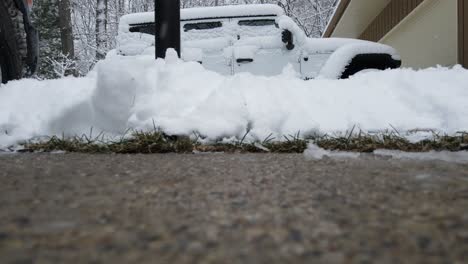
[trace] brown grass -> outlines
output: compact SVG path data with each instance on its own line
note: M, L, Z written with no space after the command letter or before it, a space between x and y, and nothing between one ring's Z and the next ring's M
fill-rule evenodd
M104 141L99 137L92 139L86 136L69 138L60 138L55 136L39 142L29 142L24 144L24 151L35 152L49 152L60 151L96 154L101 153L133 154L174 153L215 152L238 153L303 153L309 143L314 143L323 148L329 150L360 152L372 152L377 149L399 150L411 152L444 151L457 151L468 150L468 133L461 132L454 136L434 134L431 140L426 140L416 143L411 143L405 138L394 132L389 133L371 134L360 133L356 134L350 133L344 136L317 135L301 138L299 134L292 136L285 136L282 141L269 137L261 142L254 142L244 143L245 137L237 142L227 144L223 143L201 144L198 140L194 140L187 136L172 136L156 130L152 132L142 132L136 131L129 137L123 138L117 141Z

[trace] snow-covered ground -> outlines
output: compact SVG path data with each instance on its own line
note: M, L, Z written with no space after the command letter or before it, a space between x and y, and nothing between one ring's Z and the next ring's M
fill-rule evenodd
M94 71L84 78L69 78L45 81L29 80L14 81L0 87L0 148L37 136L52 135L76 135L89 134L91 127L96 134L103 130L108 135L122 135L128 128L148 130L156 126L171 134L191 134L195 132L210 139L242 137L249 128L248 140L263 140L271 134L277 138L288 134L328 133L343 132L355 126L364 131L376 131L392 128L402 132L414 129L432 129L450 134L460 131L468 131L468 71L458 66L451 68L435 68L417 71L406 69L362 73L347 80L336 80L320 79L304 81L290 68L286 67L282 75L271 77L262 77L244 73L231 76L224 76L204 69L200 64L193 62L181 62L173 54L166 60L154 61L153 57L111 57L99 63Z
M416 153L406 152L391 150L375 150L372 154L366 153L363 154L354 152L331 151L323 149L314 144L309 144L308 148L304 153L306 159L311 160L321 160L327 157L334 159L354 159L359 158L363 155L373 155L377 157L384 158L389 158L395 160L425 161L442 161L446 162L464 164L468 164L468 152L464 151L464 152L433 151L422 153Z

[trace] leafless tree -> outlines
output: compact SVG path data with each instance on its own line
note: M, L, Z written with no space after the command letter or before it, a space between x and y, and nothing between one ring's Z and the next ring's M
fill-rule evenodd
M104 58L107 51L114 48L116 44L116 36L118 32L118 26L120 17L125 14L139 12L154 11L154 0L67 0L72 2L72 23L75 42L75 55L78 59L77 64L81 74L86 73L94 65L97 60ZM180 0L182 8L210 6L218 6L234 4L255 4L264 3L276 4L282 7L287 15L293 18L309 37L321 37L329 19L333 13L339 0Z
M97 0L96 15L96 28L95 26L96 32L96 59L100 60L104 58L105 56L106 45L107 41L106 36L106 1L104 0Z

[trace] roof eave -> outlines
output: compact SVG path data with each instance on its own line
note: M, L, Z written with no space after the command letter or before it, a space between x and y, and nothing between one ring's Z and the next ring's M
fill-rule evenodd
M328 25L324 34L323 35L324 38L328 38L332 36L333 33L344 14L351 1L352 0L341 0L336 9L333 16Z

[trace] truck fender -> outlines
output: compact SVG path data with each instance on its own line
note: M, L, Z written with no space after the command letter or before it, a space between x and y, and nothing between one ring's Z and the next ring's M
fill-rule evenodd
M320 72L319 77L330 79L342 79L347 78L360 71L367 69L376 69L381 70L399 68L401 65L401 60L396 50L389 46L376 43L359 43L355 44L344 45L333 52L323 66Z
M340 79L346 79L355 74L363 70L370 69L384 70L389 69L395 69L401 67L401 60L397 60L393 58L390 54L377 54L372 53L368 54L360 54L356 55L346 67L344 71L340 77Z

